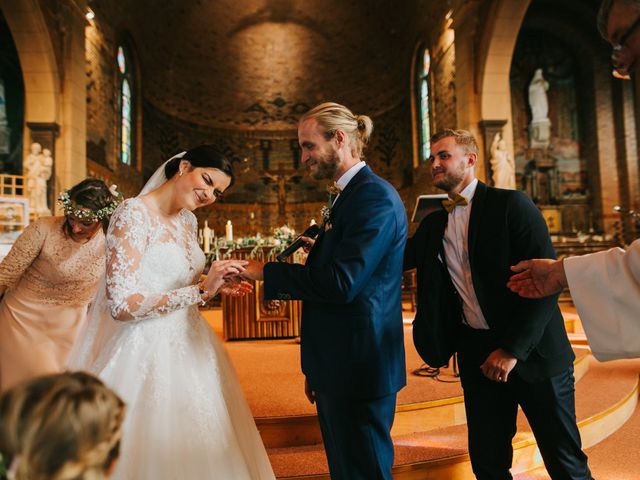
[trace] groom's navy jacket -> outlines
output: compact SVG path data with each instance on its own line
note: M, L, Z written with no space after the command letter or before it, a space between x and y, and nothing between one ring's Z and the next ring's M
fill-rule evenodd
M367 398L379 397L397 392L406 382L401 303L401 286L403 255L407 234L407 221L404 207L395 189L365 166L349 182L332 207L330 221L331 227L319 234L305 265L271 262L264 267L265 299L303 299L301 335L302 369L312 389L328 395Z

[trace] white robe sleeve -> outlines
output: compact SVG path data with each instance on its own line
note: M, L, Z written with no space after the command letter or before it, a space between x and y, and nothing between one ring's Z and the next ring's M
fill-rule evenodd
M627 251L619 248L587 255L565 258L564 266L571 294L593 353L601 361L623 358L640 357L640 239L632 243Z

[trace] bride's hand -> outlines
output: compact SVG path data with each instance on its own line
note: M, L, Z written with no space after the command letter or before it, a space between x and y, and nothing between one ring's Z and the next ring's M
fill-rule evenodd
M253 288L252 284L241 279L236 277L226 281L219 289L219 293L226 295L238 297L243 296L252 292Z
M209 297L213 297L228 278L235 277L243 273L248 262L243 260L222 260L222 261L213 261L205 279L201 283L201 288L209 293Z

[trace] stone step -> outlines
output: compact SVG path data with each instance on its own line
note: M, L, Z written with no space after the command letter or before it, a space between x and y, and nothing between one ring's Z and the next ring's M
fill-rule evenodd
M581 381L576 384L576 412L585 448L598 443L620 427L632 414L637 403L639 362L612 362L601 364L592 359L590 369ZM467 439L466 426L461 424L394 436L396 462L394 468L394 478L404 480L424 479L453 480L473 479L467 451ZM308 445L286 448L272 448L267 450L278 479L328 479L328 469L322 445ZM530 471L542 465L541 458L525 417L520 413L518 419L518 432L514 440L514 473Z

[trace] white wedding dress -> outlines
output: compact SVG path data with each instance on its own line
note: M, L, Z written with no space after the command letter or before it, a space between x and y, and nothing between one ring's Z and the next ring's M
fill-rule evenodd
M98 295L87 325L71 355L69 367L89 371L100 378L120 395L127 405L120 457L113 478L142 480L271 479L275 478L259 434L223 345L200 314L198 308L200 298L196 284L205 264L205 258L196 240L197 225L195 215L183 209L172 224L162 221L139 197L124 201L113 215L107 236L107 262L106 285Z

